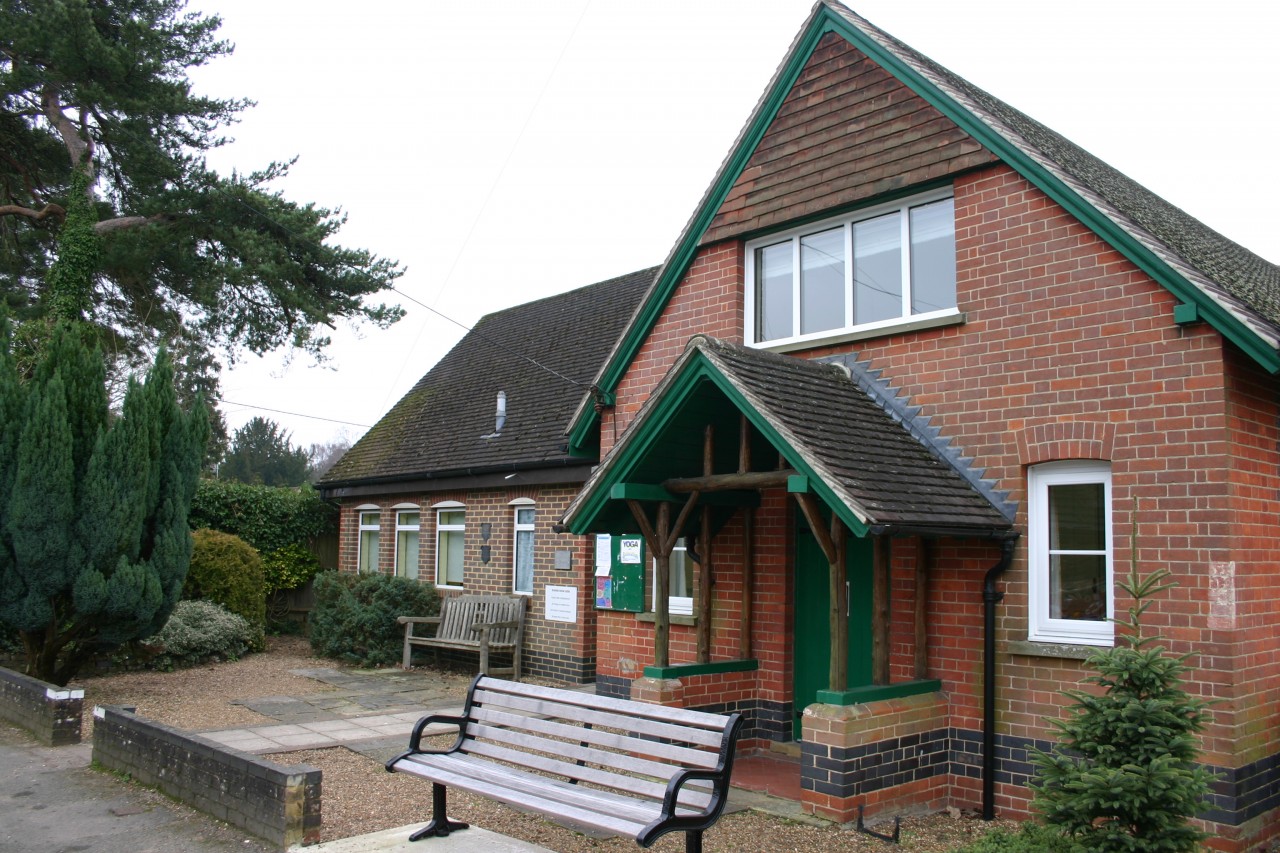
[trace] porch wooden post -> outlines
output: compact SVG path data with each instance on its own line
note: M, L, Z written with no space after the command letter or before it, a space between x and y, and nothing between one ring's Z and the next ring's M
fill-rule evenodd
M712 624L712 545L710 529L711 523L711 508L705 505L702 508L702 516L698 550L699 558L699 567L697 597L697 663L710 663L710 655Z
M663 548L656 556L656 574L654 598L655 618L655 666L664 667L669 666L669 599L670 549ZM670 504L663 502L658 505L657 526L657 537L664 545L670 530Z
M751 658L752 644L752 604L754 563L753 542L754 508L746 506L743 510L743 533L742 590L740 602L740 617L739 658L745 660ZM745 414L740 415L738 474L743 474L750 470L751 460L750 437L750 424Z
M873 540L872 636L872 680L874 684L880 685L889 684L889 640L890 542L885 536L876 536Z
M914 624L915 632L914 655L914 678L921 680L926 679L928 675L928 612L929 584L932 554L929 540L922 536L917 538L915 574L915 601Z
M831 606L829 616L831 644L829 679L829 689L833 691L847 691L849 613L846 562L846 530L838 516L833 511L829 536L835 553L830 565L829 576Z

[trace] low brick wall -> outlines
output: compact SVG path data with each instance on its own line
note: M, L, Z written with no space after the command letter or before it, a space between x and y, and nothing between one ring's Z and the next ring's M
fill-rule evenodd
M815 704L805 709L803 721L802 762L802 801L809 811L843 822L855 820L861 805L869 818L880 812L898 813L912 809L935 810L945 803L945 789L949 765L947 717L948 705L943 694L934 693L842 706Z
M0 668L0 718L30 732L45 745L56 746L80 743L84 691L61 688L8 669Z
M306 765L286 766L223 747L206 739L143 718L119 707L99 707L94 710L93 761L110 770L121 772L199 810L274 843L286 846L317 843L321 825L321 771Z

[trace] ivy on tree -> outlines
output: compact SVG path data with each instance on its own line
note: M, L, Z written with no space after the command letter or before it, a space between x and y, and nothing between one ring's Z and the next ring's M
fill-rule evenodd
M1033 760L1039 771L1033 804L1050 825L1058 827L1089 851L1144 853L1179 853L1197 850L1205 835L1188 821L1205 808L1213 774L1195 761L1199 753L1197 736L1209 721L1205 703L1187 694L1180 684L1189 654L1169 655L1157 635L1144 635L1141 620L1154 595L1173 587L1164 568L1140 578L1134 565L1127 581L1119 584L1133 599L1117 646L1094 653L1087 662L1094 673L1085 679L1101 692L1067 691L1074 703L1065 721L1055 721L1060 738L1053 752L1033 751Z
M48 273L59 253L59 234L80 224L98 238L86 291L68 295L96 329L114 368L141 365L162 341L183 364L190 353L248 350L257 354L287 344L320 356L330 339L321 332L343 318L387 326L403 315L399 307L365 301L390 286L402 271L395 262L329 243L345 220L340 212L286 199L270 185L287 174L290 162L272 162L257 170L222 176L206 166L205 155L228 141L222 132L251 101L202 97L193 92L187 71L232 52L232 45L215 37L221 19L185 10L182 0L8 0L0 5L0 288L12 316L21 323L54 315Z

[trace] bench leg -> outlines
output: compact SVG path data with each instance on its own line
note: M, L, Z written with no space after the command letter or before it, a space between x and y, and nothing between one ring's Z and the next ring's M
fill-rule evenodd
M462 822L449 820L447 816L446 799L446 786L432 782L432 819L426 826L409 836L409 841L417 841L427 837L442 837L447 836L454 831L468 828L469 824Z
M690 831L686 832L686 853L703 853L702 836L702 830Z

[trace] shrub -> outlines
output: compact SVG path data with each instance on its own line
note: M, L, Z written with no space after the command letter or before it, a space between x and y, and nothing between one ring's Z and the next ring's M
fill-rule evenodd
M266 593L269 595L279 590L293 589L301 586L311 579L320 570L320 560L303 546L299 544L290 544L263 556L263 565Z
M183 590L183 598L190 600L207 600L220 604L249 623L253 633L251 648L257 650L265 649L266 599L262 560L255 549L239 537L218 531L203 529L193 533L194 546L190 567Z
M433 616L440 612L440 597L434 586L414 580L377 574L358 575L326 571L316 575L314 583L315 604L310 617L312 648L320 655L348 660L364 666L382 666L400 661L403 645L403 628L395 621L399 615Z
M151 668L166 669L195 665L213 658L233 661L243 655L250 647L254 639L254 629L245 619L210 601L186 601L177 603L168 621L159 633L143 641L144 646L158 647L159 651L150 662Z
M1084 853L1084 848L1058 830L1036 823L1025 823L1016 832L998 828L979 839L959 849L958 853Z

